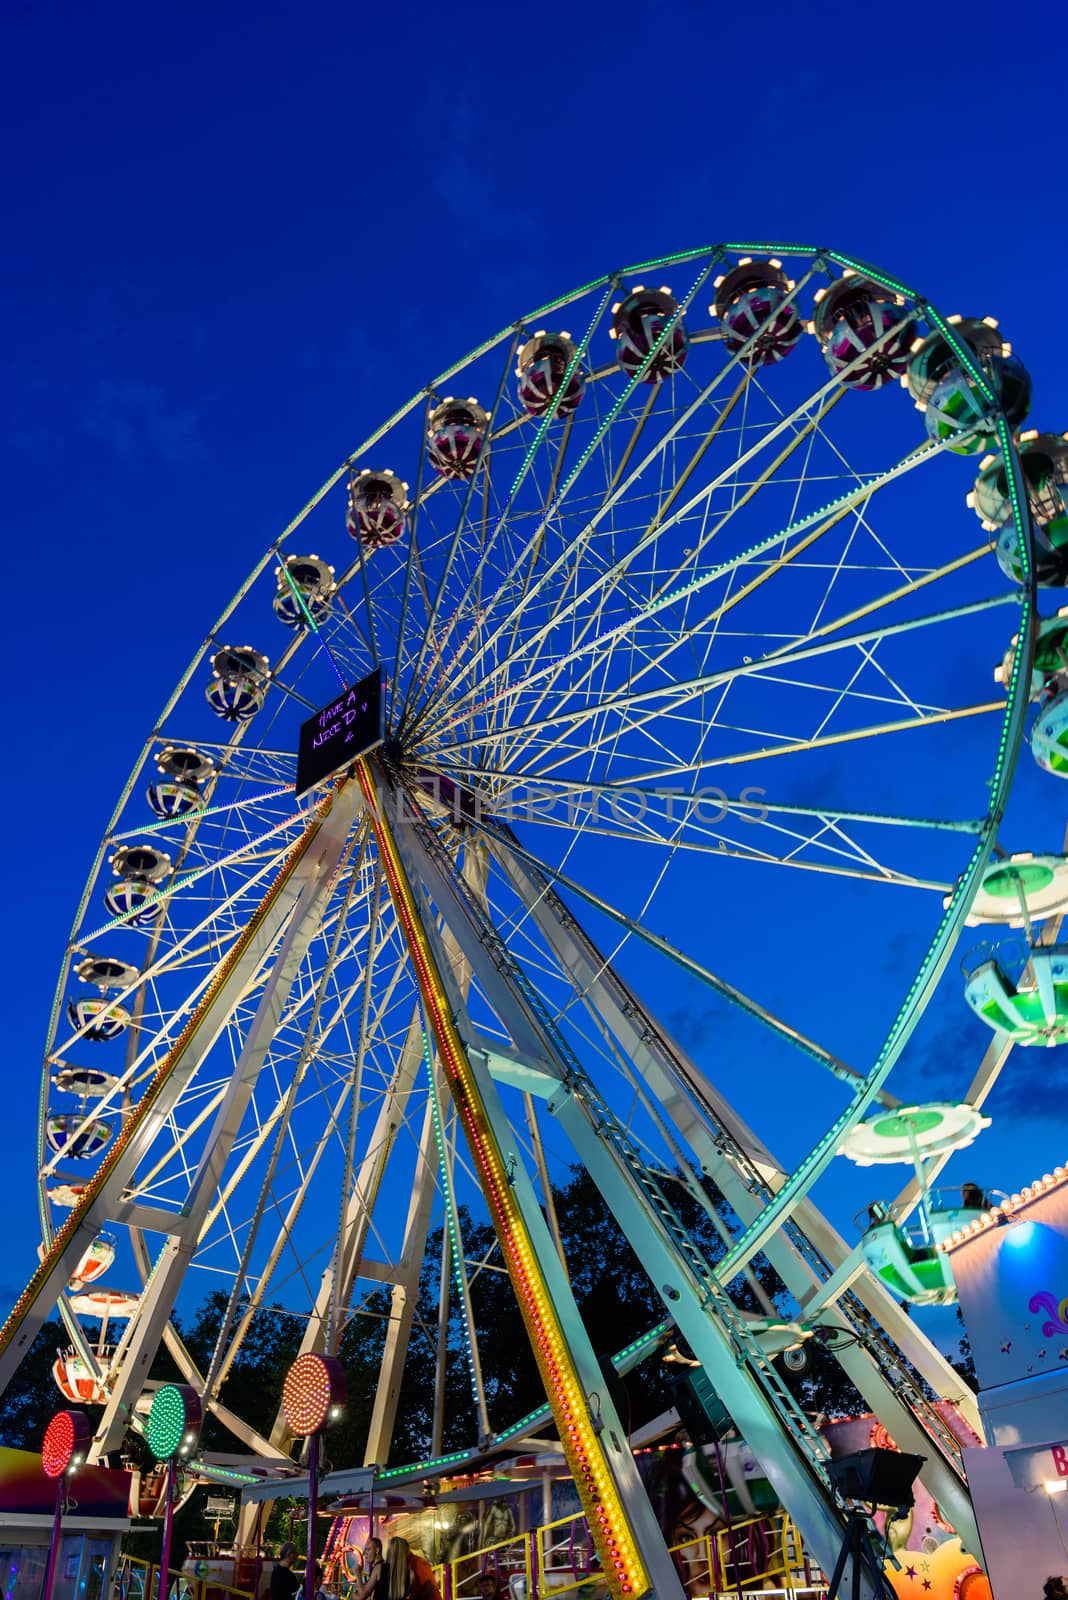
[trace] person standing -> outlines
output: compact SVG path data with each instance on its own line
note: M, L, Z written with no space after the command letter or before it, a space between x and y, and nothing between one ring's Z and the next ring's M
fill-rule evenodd
M390 1539L382 1572L376 1586L375 1600L408 1600L412 1587L412 1576L409 1569L409 1544L403 1537L395 1536Z
M412 1584L410 1600L443 1600L436 1582L432 1567L425 1557L408 1548L407 1561Z
M270 1582L270 1600L294 1600L301 1587L301 1580L293 1570L297 1555L296 1544L288 1540L280 1547L277 1559L271 1573Z
M362 1555L362 1581L351 1600L370 1600L375 1593L377 1585L382 1576L384 1568L382 1546L381 1542L376 1536L370 1536L365 1544Z

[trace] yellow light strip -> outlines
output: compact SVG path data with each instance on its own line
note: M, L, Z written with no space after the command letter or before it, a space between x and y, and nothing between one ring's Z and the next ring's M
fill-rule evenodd
M641 1597L652 1587L599 1436L592 1423L584 1390L511 1183L502 1153L453 1019L437 963L420 919L412 890L385 817L379 812L374 782L365 758L358 763L358 771L398 919L402 926L438 1051L479 1177L566 1457L584 1509L608 1587L616 1600Z
M122 1153L147 1116L201 1026L213 1002L255 936L267 914L314 839L334 800L334 790L317 807L313 818L291 851L233 947L224 959L215 976L183 1030L163 1060L122 1131L61 1228L0 1330L0 1355L7 1349L43 1287L59 1268L64 1249L99 1195Z
M955 1232L942 1242L940 1247L943 1253L950 1253L962 1244L1013 1216L1017 1212L1068 1180L1068 1167L1058 1165L1052 1173L1048 1173L1008 1198L1004 1203L991 1208Z

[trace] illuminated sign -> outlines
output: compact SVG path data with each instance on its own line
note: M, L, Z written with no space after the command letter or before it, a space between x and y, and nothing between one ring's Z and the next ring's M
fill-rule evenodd
M381 743L384 737L383 720L382 670L377 668L358 683L347 689L301 725L298 748L296 784L296 795L301 795Z

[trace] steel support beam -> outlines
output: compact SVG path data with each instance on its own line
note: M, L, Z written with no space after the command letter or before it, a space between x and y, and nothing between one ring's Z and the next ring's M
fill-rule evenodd
M414 892L407 861L414 858L420 865L415 881L426 885L431 874L442 886L437 908L482 983L488 952L473 939L458 885L438 872L402 805L397 794L384 795L370 763L363 763L362 777L398 918L404 928L442 1064L486 1198L563 1443L612 1594L623 1600L617 1563L631 1564L642 1594L651 1586L659 1600L681 1600L681 1585L611 1400L606 1394L600 1367L577 1309L524 1162L484 1058L464 1046L457 1024L466 1008L446 974L442 942L431 907ZM598 1417L591 1410L592 1396L598 1396Z
M401 1254L391 1295L391 1306L365 1450L365 1464L383 1463L388 1460L400 1396L401 1385L419 1294L421 1270L424 1258L435 1186L434 1179L436 1164L432 1111L429 1103L425 1110L419 1146L418 1167L409 1205Z
M302 895L319 883L324 859L339 852L351 820L355 799L351 785L332 796L289 852L277 877L232 948L180 1036L155 1073L118 1138L103 1159L84 1196L57 1233L28 1285L0 1330L0 1394L5 1389L36 1334L52 1310L84 1251L115 1213L140 1164L164 1128L171 1111L213 1047L255 974L263 968Z
M143 1292L137 1318L130 1321L116 1359L117 1376L88 1454L94 1462L119 1447L173 1308L178 1290L216 1193L297 974L318 927L353 820L358 794L353 784L339 795L303 878L298 877L299 892L294 896L289 924L201 1154L180 1215L185 1237L168 1239L156 1261ZM241 996L234 973L231 1010Z
M774 1191L786 1179L783 1168L675 1041L670 1038L602 955L554 893L520 856L500 847L495 853L561 966L591 1010L608 1025L667 1116L746 1227L763 1208L745 1163ZM852 1344L832 1353L902 1448L927 1456L924 1478L938 1502L960 1519L962 1539L974 1529L974 1516L958 1470L930 1453L935 1442L919 1425L871 1354ZM968 1424L982 1437L976 1398L949 1363L876 1279L864 1270L841 1289L850 1288L915 1370L942 1397L955 1400ZM819 1291L822 1280L783 1232L768 1240L764 1253L800 1305ZM853 1258L848 1245L808 1198L799 1205L794 1221L834 1272ZM825 1302L822 1320L848 1328L848 1321Z

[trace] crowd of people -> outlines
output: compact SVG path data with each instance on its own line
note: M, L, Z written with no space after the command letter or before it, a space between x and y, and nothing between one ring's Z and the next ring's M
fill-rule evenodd
M442 1600L431 1564L411 1548L407 1540L396 1535L391 1538L385 1551L379 1538L371 1536L363 1549L362 1578L349 1600ZM270 1600L297 1600L303 1578L294 1570L298 1551L294 1543L287 1542L281 1547L270 1577ZM479 1600L502 1600L496 1575L487 1571L479 1578ZM323 1568L316 1566L316 1600L330 1600L323 1592Z
M433 1571L426 1559L412 1550L407 1540L398 1536L392 1537L384 1554L381 1540L373 1536L368 1539L363 1552L363 1580L351 1600L442 1600Z

